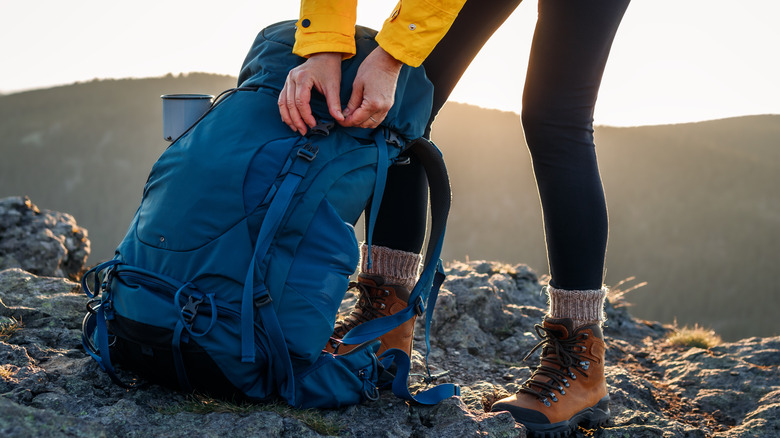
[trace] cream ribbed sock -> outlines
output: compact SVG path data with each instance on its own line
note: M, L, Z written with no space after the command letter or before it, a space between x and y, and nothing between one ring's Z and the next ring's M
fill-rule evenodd
M369 275L381 276L387 284L403 286L411 290L415 285L417 281L422 257L420 254L398 250L376 245L371 245L371 259L372 265L370 270L367 265L368 247L366 244L361 244L361 273Z
M569 318L573 320L575 328L596 323L602 324L605 320L604 311L604 305L607 294L607 287L597 290L569 290L557 289L549 286L546 288L549 300L549 304L548 317L555 319L564 318Z

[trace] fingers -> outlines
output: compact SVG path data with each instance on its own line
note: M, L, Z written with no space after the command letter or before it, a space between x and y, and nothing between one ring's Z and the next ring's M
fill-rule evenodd
M356 82L353 88L352 94L346 108L343 113L346 119L341 124L345 126L367 128L375 128L379 126L385 118L393 103L393 99L376 99L381 95L369 95L373 90L365 90L362 82Z
M324 86L321 92L325 97L330 115L338 122L340 123L344 121L345 117L342 113L339 92L339 83L337 82L330 81L322 85Z
M302 134L306 133L307 127L314 127L317 123L312 113L310 105L311 89L313 85L313 81L307 80L301 80L301 86L296 86L293 102L295 107L298 111L299 116L307 126L304 126L304 132L299 130ZM289 108L290 103L289 98L287 103ZM299 124L295 125L300 128Z
M288 74L278 99L279 112L283 122L293 130L305 135L310 127L314 127L317 123L310 106L312 88L315 88L326 97L329 113L338 121L343 121L344 117L341 112L339 94L341 71L340 66L342 55L338 53L323 52L313 55L302 64L291 70Z
M305 84L298 84L297 78L294 71L290 71L278 99L278 105L283 122L289 126L294 131L298 131L301 135L305 135L308 129L307 123L299 110L304 104L308 109L308 104L310 97L310 86L308 89ZM311 113L309 108L307 116L311 117Z
M379 46L365 59L358 69L353 85L353 91L344 114L346 118L342 126L357 126L365 128L375 128L382 122L393 105L397 80L401 67L401 63L393 58Z
M299 66L290 71L278 99L278 104L281 118L291 129L305 135L310 127L314 127L317 121L312 112L310 104L312 87L325 96L329 114L341 125L365 128L375 128L380 125L387 115L394 102L396 84L402 64L378 46L361 64L353 83L353 91L345 109L341 111L339 92L341 77L341 70L340 66L342 55L338 53L326 52L315 54Z

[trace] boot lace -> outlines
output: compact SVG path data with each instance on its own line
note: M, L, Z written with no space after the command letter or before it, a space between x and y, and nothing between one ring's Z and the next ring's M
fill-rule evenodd
M356 305L347 317L342 320L337 322L334 331L334 338L339 339L356 326L363 323L385 315L384 310L387 307L383 300L391 294L388 290L358 282L349 282L349 289L357 289L359 293L359 298Z
M588 377L586 371L591 363L579 354L585 351L586 347L580 343L589 337L587 333L580 333L565 339L557 337L554 330L546 328L537 324L534 329L541 340L525 357L524 361L528 360L531 355L540 348L542 348L541 360L539 365L533 368L533 372L531 378L524 382L518 392L532 395L536 397L547 406L551 406L550 399L554 402L559 401L554 391L558 391L562 395L566 395L566 388L570 387L569 379L576 380L577 376L574 370L584 377Z

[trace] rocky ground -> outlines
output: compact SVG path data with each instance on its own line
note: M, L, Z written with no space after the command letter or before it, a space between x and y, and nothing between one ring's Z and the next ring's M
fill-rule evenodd
M377 401L335 410L296 411L279 404L254 405L230 403L195 395L182 394L154 385L128 392L114 385L80 346L80 328L87 301L78 284L64 277L74 274L61 267L80 257L87 235L67 216L38 210L26 199L0 200L0 262L0 313L0 437L84 436L129 437L164 436L244 436L467 437L471 436L522 437L526 432L505 413L485 413L495 399L514 391L531 372L521 359L538 341L533 330L544 314L545 304L538 276L524 265L512 266L494 262L453 263L448 268L448 278L441 293L432 327L433 348L429 357L433 372L450 371L442 380L462 384L462 395L430 408L407 404L387 392ZM617 287L607 305L607 374L613 418L607 427L596 431L580 430L578 436L615 437L780 437L780 337L746 339L705 349L675 346L666 338L673 328L631 318ZM10 234L31 249L38 238L60 258L53 272L33 274L35 263L21 262L5 239ZM418 323L415 357L415 372L422 372L422 325Z

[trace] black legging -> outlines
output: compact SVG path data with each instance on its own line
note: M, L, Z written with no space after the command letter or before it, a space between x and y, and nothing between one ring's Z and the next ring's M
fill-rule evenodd
M602 75L615 34L630 0L539 0L538 17L532 45L522 103L522 122L532 161L543 212L552 287L570 290L600 289L602 285L608 229L607 210L593 142L593 112ZM466 3L449 31L423 64L434 86L434 106L426 135L430 135L430 126L462 74L487 40L519 4L520 0L471 0ZM408 166L392 166L373 236L373 244L411 252L420 252L424 241L427 210L427 185L422 167L413 160Z

